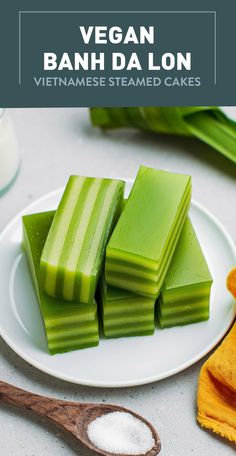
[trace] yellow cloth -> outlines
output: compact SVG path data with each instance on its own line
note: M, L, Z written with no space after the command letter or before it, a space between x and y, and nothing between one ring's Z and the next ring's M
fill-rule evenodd
M206 362L203 366L200 373L199 382L197 402L198 408L198 414L197 418L201 426L205 427L235 443L236 443L236 322L233 327L221 345Z

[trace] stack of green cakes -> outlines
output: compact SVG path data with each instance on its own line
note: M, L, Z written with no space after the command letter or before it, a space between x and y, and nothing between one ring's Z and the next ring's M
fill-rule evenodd
M150 311L151 305L153 314L155 303L159 327L180 325L205 320L209 317L209 302L212 279L200 246L191 224L187 217L191 196L191 177L153 169L142 166L139 171L127 202L111 237L106 250L105 271L101 296L104 333L111 336L114 329L118 335L138 335L143 327L143 334L147 324L148 314L150 329L152 322ZM130 319L120 319L114 317L122 310L124 318L126 313L122 309L125 302L127 311L132 312L131 302L136 302L136 310L133 306L132 329L130 325ZM140 316L146 320L138 319L137 309L142 312ZM149 304L149 313L145 307Z
M53 354L97 345L99 340L98 334L97 305L95 299L95 292L104 260L105 250L107 242L120 214L123 203L124 182L110 179L88 178L77 176L71 176L56 212L52 212L27 215L23 217L24 243L44 323L49 352Z
M189 219L188 214L191 198L191 177L141 166L126 204L124 206L124 182L116 179L94 178L78 176L71 176L56 211L23 216L24 244L44 323L49 352L53 354L97 345L99 340L98 323L99 314L105 337L113 337L149 335L154 333L155 310L156 306L158 323L160 328L206 320L209 316L209 302L212 279L196 235Z
M40 284L39 266L41 253L54 216L54 212L46 212L23 216L24 237L24 241L32 276L40 305L41 311L44 321L47 337L49 350L51 354L68 351L80 348L93 346L98 344L98 333L97 306L95 300L91 305L79 304L73 301L69 303L59 299L55 300L42 291Z
M209 319L209 299L212 280L208 267L195 232L189 218L188 218L185 223L173 258L169 269L159 298L158 315L159 324L161 328L192 323Z
M104 276L100 279L100 284L98 292L98 300L101 305L101 309L103 329L105 337L114 338L112 337L147 335L153 334L154 330L154 300L144 296L137 295L129 291L107 285Z
M139 171L127 202L116 227L107 246L106 255L106 279L108 284L124 288L141 295L149 297L155 300L159 294L167 271L177 243L189 208L191 196L191 177L152 169L142 166Z

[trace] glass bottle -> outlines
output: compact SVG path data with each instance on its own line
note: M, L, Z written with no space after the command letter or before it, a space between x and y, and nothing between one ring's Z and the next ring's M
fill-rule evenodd
M5 109L0 108L0 196L5 193L14 181L19 169L20 161L18 146L15 135L11 120L8 114Z

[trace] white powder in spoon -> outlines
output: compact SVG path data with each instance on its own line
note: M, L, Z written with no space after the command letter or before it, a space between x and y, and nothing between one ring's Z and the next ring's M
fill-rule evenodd
M155 442L150 428L143 422L130 413L117 411L105 414L97 418L89 424L87 431L90 441L98 448L111 453L120 454L126 454L133 455L144 454L154 446Z

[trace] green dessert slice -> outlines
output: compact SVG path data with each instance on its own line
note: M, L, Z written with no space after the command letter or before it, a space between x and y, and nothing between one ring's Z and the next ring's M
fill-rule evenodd
M102 263L104 258L107 241L121 211L123 202L124 182L112 179L93 178L77 176L71 176L68 182L47 237L40 261L40 271L42 287L49 296L71 301L77 301L81 303L89 303L93 301Z
M106 281L110 285L126 289L155 300L159 294L167 271L169 266L188 212L191 198L191 176L184 175L167 172L141 166L130 195L119 220L107 245L105 267Z
M43 320L50 354L55 354L98 345L99 338L98 333L97 306L95 301L89 305L76 302L66 302L62 300L52 298L45 294L40 286L40 273L39 269L41 253L51 225L53 221L54 211L23 216L24 247L26 251L29 265Z
M104 334L106 338L119 337L150 335L154 333L154 314L155 300L142 296L137 295L127 290L121 289L106 285L104 276L99 280L98 295L97 299L100 310Z
M209 319L209 312L210 294L212 283L212 278L209 269L190 219L188 217L185 223L176 248L170 267L166 276L162 291L159 298L159 302L157 306L158 321L161 328L169 327L177 325L182 325Z

